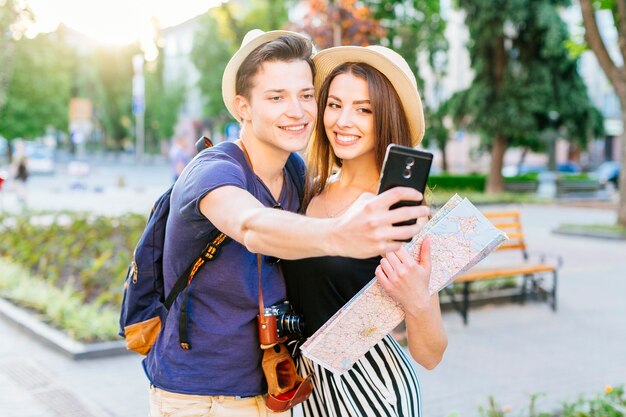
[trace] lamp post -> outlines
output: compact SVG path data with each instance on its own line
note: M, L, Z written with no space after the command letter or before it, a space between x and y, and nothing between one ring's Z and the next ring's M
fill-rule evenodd
M136 153L136 158L138 162L142 161L144 153L144 137L145 131L144 126L145 104L145 92L144 67L144 58L142 54L137 54L133 56L132 62L134 75L132 84L133 100L132 106L136 121L135 125L136 139L135 149Z

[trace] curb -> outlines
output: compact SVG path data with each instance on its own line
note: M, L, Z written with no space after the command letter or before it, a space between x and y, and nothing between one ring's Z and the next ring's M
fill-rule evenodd
M562 228L557 228L552 231L553 234L562 235L582 237L589 238L593 238L615 240L626 240L626 234L618 232L602 231L594 231L578 229Z
M45 345L52 348L70 358L74 360L79 360L124 355L122 354L134 353L127 350L125 341L116 341L92 343L84 343L76 341L70 338L62 332L40 321L35 314L26 310L16 306L4 299L0 297L0 316L16 327L26 332Z

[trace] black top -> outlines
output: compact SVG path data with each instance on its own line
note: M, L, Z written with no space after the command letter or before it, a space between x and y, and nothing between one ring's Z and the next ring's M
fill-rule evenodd
M309 337L342 307L371 280L375 277L375 269L379 264L381 257L376 257L365 259L356 259L334 256L336 257L320 257L289 261L285 260L281 261L287 287L288 298L296 312L304 316L305 324L305 336Z

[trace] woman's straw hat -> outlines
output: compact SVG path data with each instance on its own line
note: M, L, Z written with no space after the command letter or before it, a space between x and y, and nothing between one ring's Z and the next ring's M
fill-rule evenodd
M402 103L409 125L413 146L417 146L423 138L425 126L422 102L418 91L415 77L409 66L403 57L391 49L381 46L369 46L365 47L353 46L339 46L323 50L317 53L313 59L316 67L315 88L318 93L324 80L336 67L349 62L365 63L380 71L392 84Z
M304 35L290 31L278 30L265 32L259 29L253 29L245 35L240 48L232 57L225 68L222 81L222 94L225 106L235 119L239 120L239 116L234 105L234 99L236 95L236 79L237 73L241 65L251 52L263 44L276 39L282 36L291 35L299 36L308 41L311 40Z

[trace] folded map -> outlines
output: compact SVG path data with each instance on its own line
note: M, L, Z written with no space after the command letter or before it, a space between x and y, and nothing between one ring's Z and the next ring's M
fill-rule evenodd
M374 278L300 347L303 355L334 373L340 374L346 371L370 349L402 322L404 315L403 308L389 296ZM406 246L407 250L417 259L423 239L428 236L430 240L432 270L429 285L430 294L434 294L449 285L458 276L483 259L507 239L506 234L497 228L468 200L454 195Z

